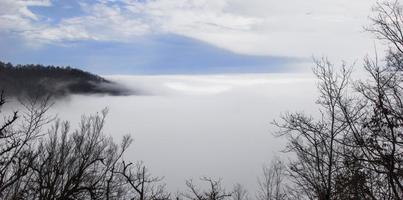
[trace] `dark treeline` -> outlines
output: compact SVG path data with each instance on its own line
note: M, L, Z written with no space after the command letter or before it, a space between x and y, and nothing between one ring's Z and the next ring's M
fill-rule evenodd
M69 67L49 66L28 64L26 65L13 65L10 63L4 63L0 61L0 88L6 91L8 96L14 96L18 97L25 96L43 96L50 95L56 97L64 96L70 94L98 94L121 95L128 94L129 91L117 84L101 77L81 70Z
M99 199L162 200L295 200L299 199L320 200L403 200L403 28L403 16L402 7L396 2L378 4L375 8L376 14L371 20L375 23L368 30L390 45L385 59L365 58L364 67L369 76L364 80L352 80L351 75L352 68L344 64L337 68L325 58L316 60L314 72L318 79L319 96L317 102L320 113L318 118L305 113L288 113L273 123L278 127L277 136L287 138L288 144L285 150L289 153L290 160L284 162L279 158L272 160L271 164L263 167L262 175L258 179L258 186L256 194L252 195L240 184L235 184L233 188L228 190L223 187L222 180L204 177L197 181L189 180L185 182L187 190L176 194L168 193L162 178L152 175L142 162L131 162L124 159L124 154L133 140L126 135L119 144L103 133L106 110L98 114L84 117L76 130L72 130L69 123L47 117L46 113L50 106L49 98L33 98L23 103L24 111L5 114L0 123L0 199L57 200ZM0 109L6 103L3 93L0 97ZM50 123L52 128L45 129Z

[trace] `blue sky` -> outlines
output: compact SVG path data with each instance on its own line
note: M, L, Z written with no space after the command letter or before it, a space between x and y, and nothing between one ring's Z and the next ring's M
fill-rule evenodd
M4 52L1 59L9 62L22 64L35 63L39 63L49 65L68 65L94 72L104 74L201 74L224 73L248 73L271 72L285 72L293 70L292 66L308 60L300 58L273 56L245 55L236 53L193 39L176 35L161 35L157 36L140 38L130 43L120 43L101 41L82 41L63 46L51 44L37 49L25 49L22 44L14 45L18 42L10 42L9 45L1 46L0 50Z
M287 0L281 1L268 0L264 1L258 0L243 1L238 0L124 0L0 0L0 60L17 64L34 63L57 65L68 65L103 74L186 74L229 73L282 72L294 71L313 56L325 55L335 59L356 60L368 53L368 47L373 45L373 39L362 31L374 1L370 0L358 0L353 2L345 0L333 1L308 0L304 1Z

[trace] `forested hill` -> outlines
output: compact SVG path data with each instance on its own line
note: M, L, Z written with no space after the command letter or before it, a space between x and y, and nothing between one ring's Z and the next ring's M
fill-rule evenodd
M0 90L4 90L7 96L11 96L18 97L26 95L33 96L38 96L51 95L57 97L65 96L69 94L97 94L120 95L125 95L129 93L128 90L116 83L105 79L97 75L77 69L69 67L35 65L31 64L25 65L13 65L10 63L5 63L0 61Z

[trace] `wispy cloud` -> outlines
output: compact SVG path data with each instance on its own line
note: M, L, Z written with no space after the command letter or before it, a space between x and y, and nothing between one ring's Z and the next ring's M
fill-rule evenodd
M38 16L32 12L29 8L29 6L49 6L51 5L50 1L46 0L34 0L30 1L18 0L4 0L0 2L0 30L3 31L17 32L22 33L30 30L35 29L33 22L39 20Z

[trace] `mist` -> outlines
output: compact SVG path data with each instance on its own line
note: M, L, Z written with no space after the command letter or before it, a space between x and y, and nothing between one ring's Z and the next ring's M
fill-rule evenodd
M163 177L170 191L175 192L184 188L186 179L197 179L203 176L208 176L223 179L223 184L230 189L234 183L242 183L249 189L252 195L257 187L256 179L261 173L262 165L269 162L273 156L281 156L286 160L288 155L279 152L284 148L286 138L278 138L272 135L277 129L270 123L288 111L313 111L316 95L315 80L311 74L232 74L230 75L177 75L155 76L109 76L105 77L138 92L142 95L123 96L73 95L62 101L58 101L53 107L51 113L56 114L62 119L71 121L73 126L77 124L82 114L93 114L107 107L109 111L105 129L105 133L112 136L118 142L124 134L130 134L134 139L134 143L127 152L126 159L133 161L144 161L154 175Z

